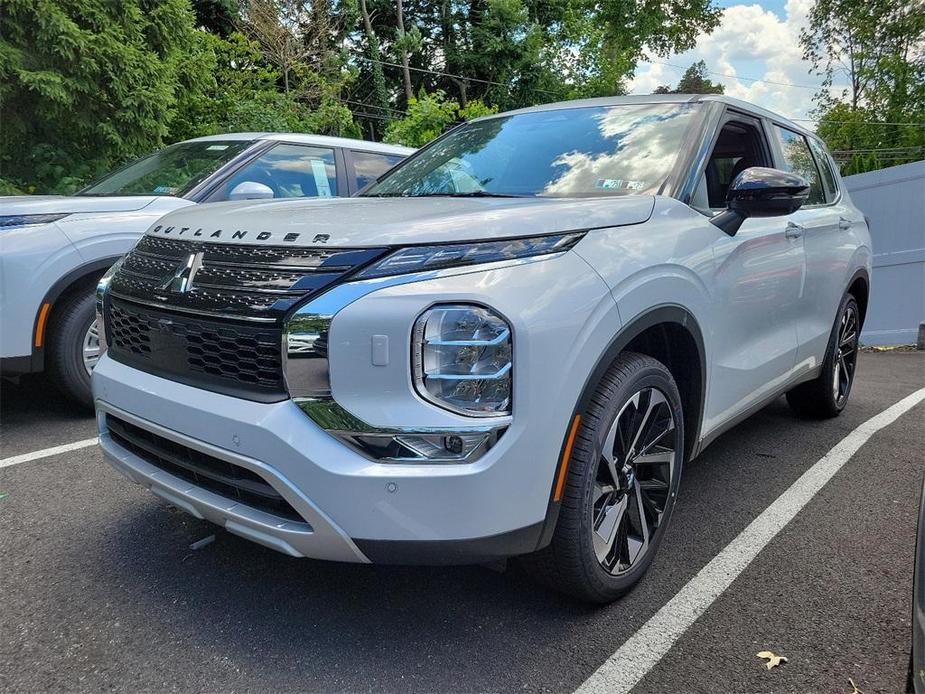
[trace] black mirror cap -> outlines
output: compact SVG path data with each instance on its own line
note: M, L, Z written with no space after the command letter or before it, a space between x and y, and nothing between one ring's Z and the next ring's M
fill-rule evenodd
M795 174L765 167L750 167L739 174L730 185L727 197L727 210L712 218L711 222L730 235L734 235L744 220L750 217L769 217L789 215L798 210L806 201L809 191L809 185L805 179Z

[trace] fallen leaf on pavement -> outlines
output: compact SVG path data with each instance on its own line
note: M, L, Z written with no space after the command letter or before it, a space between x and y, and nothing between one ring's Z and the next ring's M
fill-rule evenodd
M761 651L755 655L759 658L768 660L765 667L769 670L788 661L786 657L776 655L776 654L770 651Z
M855 682L850 678L848 678L848 683L852 686L852 690L853 691L848 694L863 694L862 690L860 690Z

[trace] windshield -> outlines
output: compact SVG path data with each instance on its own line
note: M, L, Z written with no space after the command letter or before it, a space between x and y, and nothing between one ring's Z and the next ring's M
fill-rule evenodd
M692 121L696 106L688 104L642 104L598 107L581 107L534 112L477 121L464 125L423 149L420 153L365 192L366 196L572 196L609 195L656 192L671 171L683 143L685 132Z
M130 164L112 173L81 191L78 195L101 196L130 195L161 195L182 196L236 155L252 144L252 141L239 140L190 142L175 144Z

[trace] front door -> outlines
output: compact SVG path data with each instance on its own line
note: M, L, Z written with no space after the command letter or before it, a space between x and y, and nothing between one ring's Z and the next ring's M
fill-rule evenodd
M806 268L802 232L786 217L746 219L733 238L718 229L713 245L714 271L712 286L714 312L709 387L703 432L708 433L747 412L792 378L797 356L797 321L803 296ZM716 212L724 206L728 186L741 171L752 166L772 166L771 151L763 129L757 120L739 117L723 126L705 172L704 183L711 209Z

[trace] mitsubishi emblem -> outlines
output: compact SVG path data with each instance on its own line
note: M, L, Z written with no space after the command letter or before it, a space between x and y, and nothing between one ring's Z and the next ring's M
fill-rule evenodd
M160 286L160 289L176 293L187 293L192 290L194 278L196 274L202 266L203 254L202 250L189 255L185 262L181 264L170 278Z

